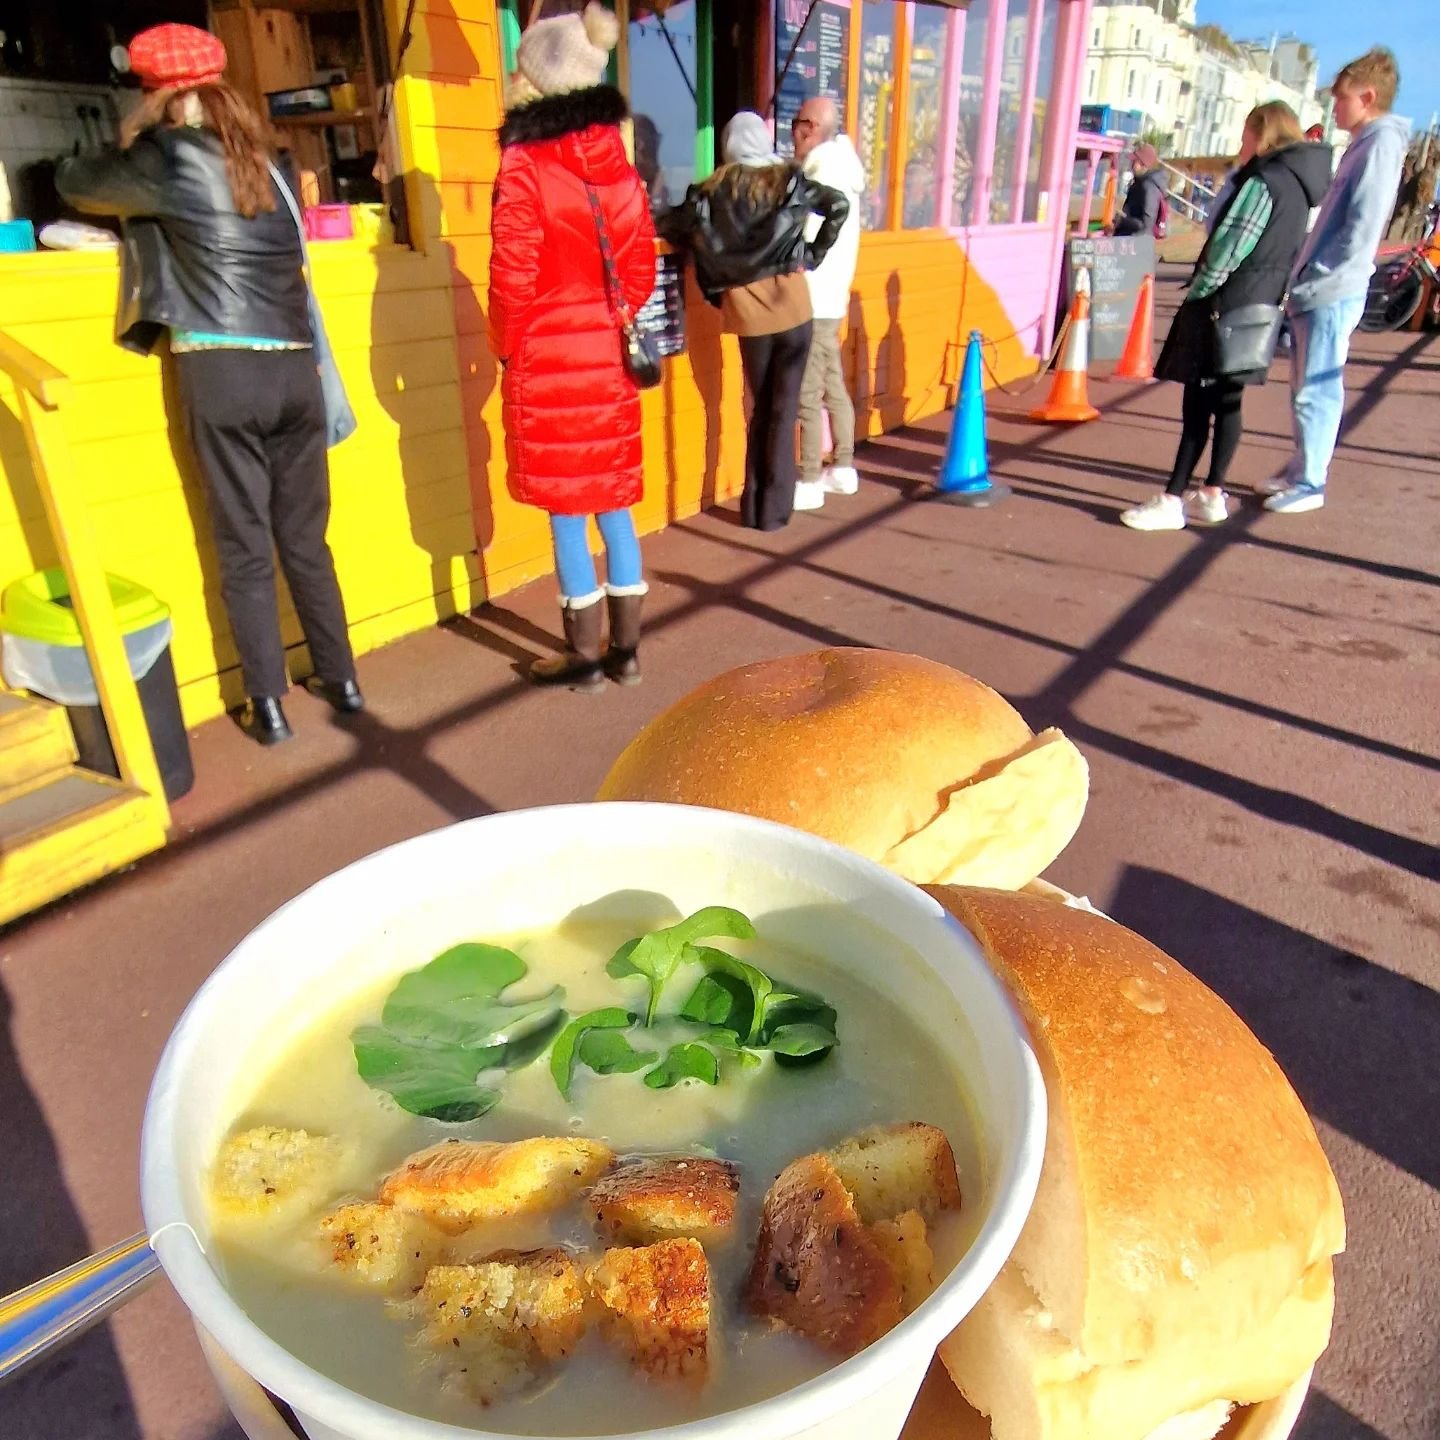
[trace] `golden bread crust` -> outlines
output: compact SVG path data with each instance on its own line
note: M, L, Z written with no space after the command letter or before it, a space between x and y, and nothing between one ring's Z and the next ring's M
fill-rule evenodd
M1339 1191L1310 1119L1273 1057L1223 1001L1177 963L1137 935L1104 917L1035 896L935 886L929 892L977 936L997 973L1018 1000L1047 1080L1049 1129L1039 1192L1013 1257L1058 1327L1093 1363L1120 1363L1172 1344L1224 1345L1264 1327L1308 1272L1344 1248L1344 1215Z
M586 1276L593 1296L604 1308L606 1333L627 1351L634 1366L653 1377L701 1383L708 1377L711 1321L711 1283L708 1263L702 1246L692 1238L671 1238L649 1246L607 1250Z
M411 1155L381 1183L380 1202L424 1215L443 1229L455 1233L479 1222L558 1208L586 1188L614 1162L613 1152L600 1142L579 1138L538 1137L512 1142L446 1141Z
M704 1157L657 1157L626 1161L596 1183L588 1198L601 1234L629 1245L645 1246L671 1237L690 1237L711 1242L720 1239L733 1225L739 1185L738 1169L732 1162Z
M743 666L700 686L646 726L617 759L600 788L597 799L661 801L736 811L795 826L854 849L917 882L944 880L1023 885L1055 858L1077 828L1089 786L1085 763L1058 731L1036 738L1020 715L997 692L958 671L921 657L876 649L846 648L815 651Z
M778 1321L840 1356L854 1354L892 1329L904 1313L901 1281L892 1268L886 1249L861 1221L851 1197L829 1159L817 1153L794 1160L773 1183L765 1199L758 1242L744 1292L744 1302L751 1313Z

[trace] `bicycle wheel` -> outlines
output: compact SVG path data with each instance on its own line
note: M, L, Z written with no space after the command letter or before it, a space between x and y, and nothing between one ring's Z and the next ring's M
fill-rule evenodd
M1400 330L1411 320L1419 307L1423 296L1423 280L1415 266L1383 266L1373 277L1367 297L1366 307L1358 328L1371 333Z

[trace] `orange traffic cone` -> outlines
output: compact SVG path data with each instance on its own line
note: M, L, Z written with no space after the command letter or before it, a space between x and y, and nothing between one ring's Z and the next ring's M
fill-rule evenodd
M1146 274L1141 282L1131 323L1122 355L1110 379L1153 384L1153 327L1154 299L1153 276Z
M1030 420L1051 423L1082 423L1100 418L1100 412L1089 404L1087 390L1088 340L1090 308L1088 271L1082 268L1077 275L1076 292L1070 315L1070 327L1049 397L1045 404L1030 413Z

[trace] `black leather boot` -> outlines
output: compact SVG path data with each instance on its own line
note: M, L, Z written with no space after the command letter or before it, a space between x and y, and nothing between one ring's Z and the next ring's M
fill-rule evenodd
M293 738L293 732L288 723L279 699L272 697L250 697L239 714L239 724L244 733L263 746L273 746Z
M533 661L527 676L533 684L544 686L566 686L572 690L593 691L603 687L604 679L601 657L602 608L598 598L580 607L564 604L562 614L566 649L560 656Z
M610 630L609 646L605 657L604 668L611 679L622 685L634 685L640 683L642 677L638 657L638 649L641 633L641 615L644 593L622 593L608 595Z
M308 692L326 701L337 712L342 714L357 713L365 708L364 698L355 680L331 681L312 675L303 682Z

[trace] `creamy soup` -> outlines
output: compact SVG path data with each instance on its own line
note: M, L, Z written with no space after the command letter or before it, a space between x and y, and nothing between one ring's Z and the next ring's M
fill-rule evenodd
M453 1125L408 1114L359 1078L350 1039L354 1027L375 1022L395 981L349 1000L325 1016L236 1102L236 1131L257 1125L293 1127L342 1140L345 1153L320 1209L278 1219L216 1224L214 1251L230 1291L259 1326L297 1357L355 1391L407 1412L488 1431L551 1435L619 1433L680 1423L762 1400L822 1372L838 1361L809 1340L747 1316L739 1303L767 1188L788 1162L878 1124L920 1120L941 1128L954 1146L962 1193L976 1197L981 1186L973 1127L959 1075L931 1034L947 1027L941 990L927 1033L906 1019L883 992L825 968L823 960L759 941L716 941L793 989L813 989L836 1009L839 1046L816 1065L783 1069L769 1055L752 1069L724 1062L718 1086L687 1080L667 1090L647 1088L640 1073L601 1075L577 1066L569 1102L561 1096L545 1058L506 1075L501 1103L476 1120ZM574 1134L604 1141L619 1155L683 1151L716 1155L739 1165L741 1185L735 1223L727 1239L705 1245L713 1282L710 1376L701 1389L648 1378L594 1332L527 1391L483 1406L441 1378L387 1298L336 1272L316 1236L319 1216L343 1201L375 1198L380 1180L410 1154L445 1138L508 1140ZM563 984L569 1013L618 1004L644 1012L645 983L606 974L606 960L645 927L607 922L567 923L555 930L484 940L513 949L530 968L513 993L521 999ZM557 1212L486 1224L457 1237L456 1256L478 1259L494 1250L564 1244L597 1257L604 1246L581 1199ZM969 1204L931 1226L937 1283L970 1243ZM917 960L876 933L876 973ZM667 989L664 1009L674 1011L693 984L694 976Z

